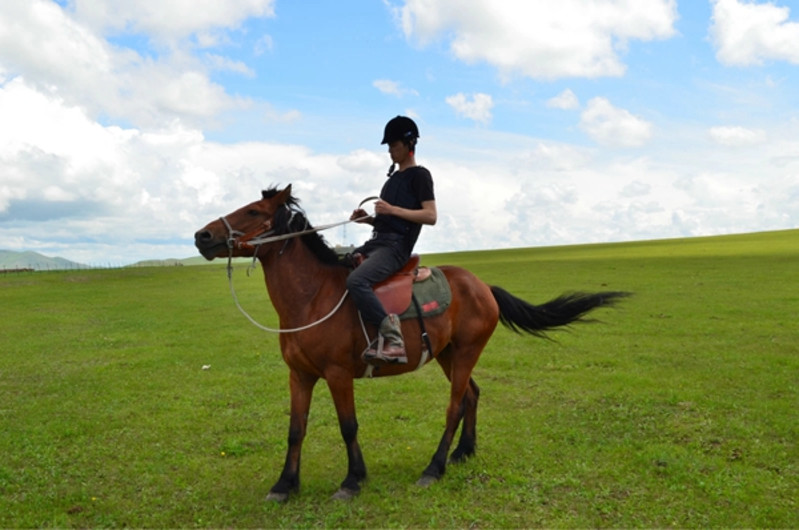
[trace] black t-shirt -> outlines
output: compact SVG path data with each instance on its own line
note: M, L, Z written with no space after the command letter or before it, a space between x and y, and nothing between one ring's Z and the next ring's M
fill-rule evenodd
M408 209L417 210L422 208L422 203L426 201L435 200L433 181L430 172L422 166L415 166L405 170L393 173L388 179L381 190L380 198L393 205ZM397 234L402 235L405 242L408 253L412 251L421 230L421 224L401 219L397 217L388 215L376 215L373 226L377 236Z

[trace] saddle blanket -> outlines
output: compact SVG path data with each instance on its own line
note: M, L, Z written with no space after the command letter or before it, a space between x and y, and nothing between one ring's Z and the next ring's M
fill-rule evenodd
M448 282L443 272L438 267L430 267L431 274L429 278L419 281L413 283L413 292L422 311L422 317L434 316L443 313L449 306L452 300L452 293ZM400 315L400 319L418 318L418 313L415 305L412 301L407 310Z

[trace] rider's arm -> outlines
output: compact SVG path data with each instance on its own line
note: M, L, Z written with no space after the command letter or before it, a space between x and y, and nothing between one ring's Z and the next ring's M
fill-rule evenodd
M408 221L420 224L435 225L437 221L437 212L435 200L425 201L421 203L422 209L407 209L392 205L381 199L378 199L375 204L375 213L382 214L392 215Z

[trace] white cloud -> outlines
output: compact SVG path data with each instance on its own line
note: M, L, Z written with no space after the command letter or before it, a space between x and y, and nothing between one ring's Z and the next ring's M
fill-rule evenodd
M711 37L715 47L718 60L724 64L742 66L757 65L769 60L776 60L799 64L799 23L789 21L790 7L780 7L771 3L760 3L742 2L738 0L713 0L713 22L710 29Z
M644 196L648 195L651 191L652 187L649 183L639 180L635 180L626 185L621 191L621 195L624 197L637 197Z
M255 44L254 48L254 52L257 57L265 53L273 51L274 47L274 43L273 38L269 35L263 35Z
M402 97L406 95L418 95L418 92L412 89L403 88L400 83L396 81L385 79L378 79L373 82L373 86L378 89L381 93L398 97Z
M264 119L269 123L293 123L302 119L302 115L300 111L296 110L289 110L284 112L280 112L271 105L265 104L265 110Z
M760 144L766 141L766 131L759 129L750 129L738 126L719 126L710 128L708 132L711 138L720 145L732 147L737 147L755 145Z
M463 116L472 120L485 124L491 121L492 115L491 110L494 106L492 96L482 93L476 93L471 96L471 101L464 93L459 93L445 98L446 103L452 107L458 115Z
M0 20L15 20L14 24L3 24L0 33L0 62L5 68L7 78L13 78L23 71L25 82L44 93L55 92L67 105L79 105L93 116L106 116L143 126L162 127L176 119L197 125L211 123L220 111L245 107L248 101L229 96L222 86L211 81L202 61L176 48L166 58L144 57L129 49L116 48L93 33L90 27L69 17L57 4L44 0L32 0L28 2L0 2ZM212 63L248 72L244 65L217 57ZM107 4L101 2L94 4L79 4L82 10L96 9L101 12Z
M456 57L468 63L484 61L496 67L505 75L519 74L533 78L552 79L567 77L621 76L626 68L619 56L630 40L648 40L669 38L675 34L674 24L677 18L676 0L642 0L622 2L587 2L580 0L561 0L557 2L521 2L514 0L408 0L397 14L407 39L413 39L423 46L443 36L451 37L451 50Z
M597 142L603 145L625 147L635 147L643 145L652 136L652 124L643 119L632 115L629 111L615 107L605 98L597 97L588 101L586 108L581 115L580 128Z
M566 89L560 93L547 101L547 107L565 110L573 110L579 108L580 105L579 100L572 90Z
M0 248L46 250L51 254L66 255L75 260L97 263L97 252L104 252L109 263L132 263L142 256L157 256L166 249L180 249L179 257L192 255L191 234L209 220L257 198L259 190L271 184L295 182L303 200L318 204L351 205L353 201L335 201L340 192L330 193L334 183L349 182L356 166L338 167L334 156L313 154L305 147L252 142L224 145L208 141L199 130L185 127L177 122L159 130L141 130L99 125L79 107L67 105L62 99L37 92L18 79L0 87L0 113L19 126L0 128ZM97 242L109 241L109 248L101 251ZM360 171L374 174L374 167L364 166ZM328 215L319 213L313 219L323 221ZM318 184L310 189L302 183Z
M207 46L218 41L211 35L222 28L234 28L250 17L273 17L275 0L226 0L222 2L214 0L171 0L167 2L160 0L70 0L69 5L76 19L102 33L140 33L165 42L171 43L197 33Z
M255 78L255 72L243 62L234 60L215 54L206 54L205 58L210 67L216 70L228 71L238 73L246 77L251 78Z

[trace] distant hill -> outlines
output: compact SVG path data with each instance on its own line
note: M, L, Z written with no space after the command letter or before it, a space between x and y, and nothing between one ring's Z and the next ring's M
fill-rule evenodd
M187 266L196 265L203 265L211 263L202 256L195 256L180 260L183 265L189 265Z
M175 259L169 258L171 259L145 260L137 262L133 264L129 265L129 267L161 267L180 266L184 266L183 260Z
M88 265L71 261L60 257L51 257L32 251L12 251L0 249L0 272L15 270L32 270L36 271L88 269L93 268ZM169 258L169 259L144 260L131 264L126 267L171 267L189 265L204 265L210 263L201 256L182 259ZM236 258L234 262L250 262L252 258ZM216 260L219 263L227 260Z
M37 271L48 270L62 270L85 269L90 267L87 265L75 262L59 257L49 257L36 252L28 251L19 252L6 250L0 250L0 271L7 270L32 269Z
M166 259L144 260L132 264L127 267L161 267L186 266L205 265L211 263L201 256L180 259L170 258ZM253 260L250 258L234 258L234 262L249 262ZM220 259L215 261L217 264L226 262L226 259Z

